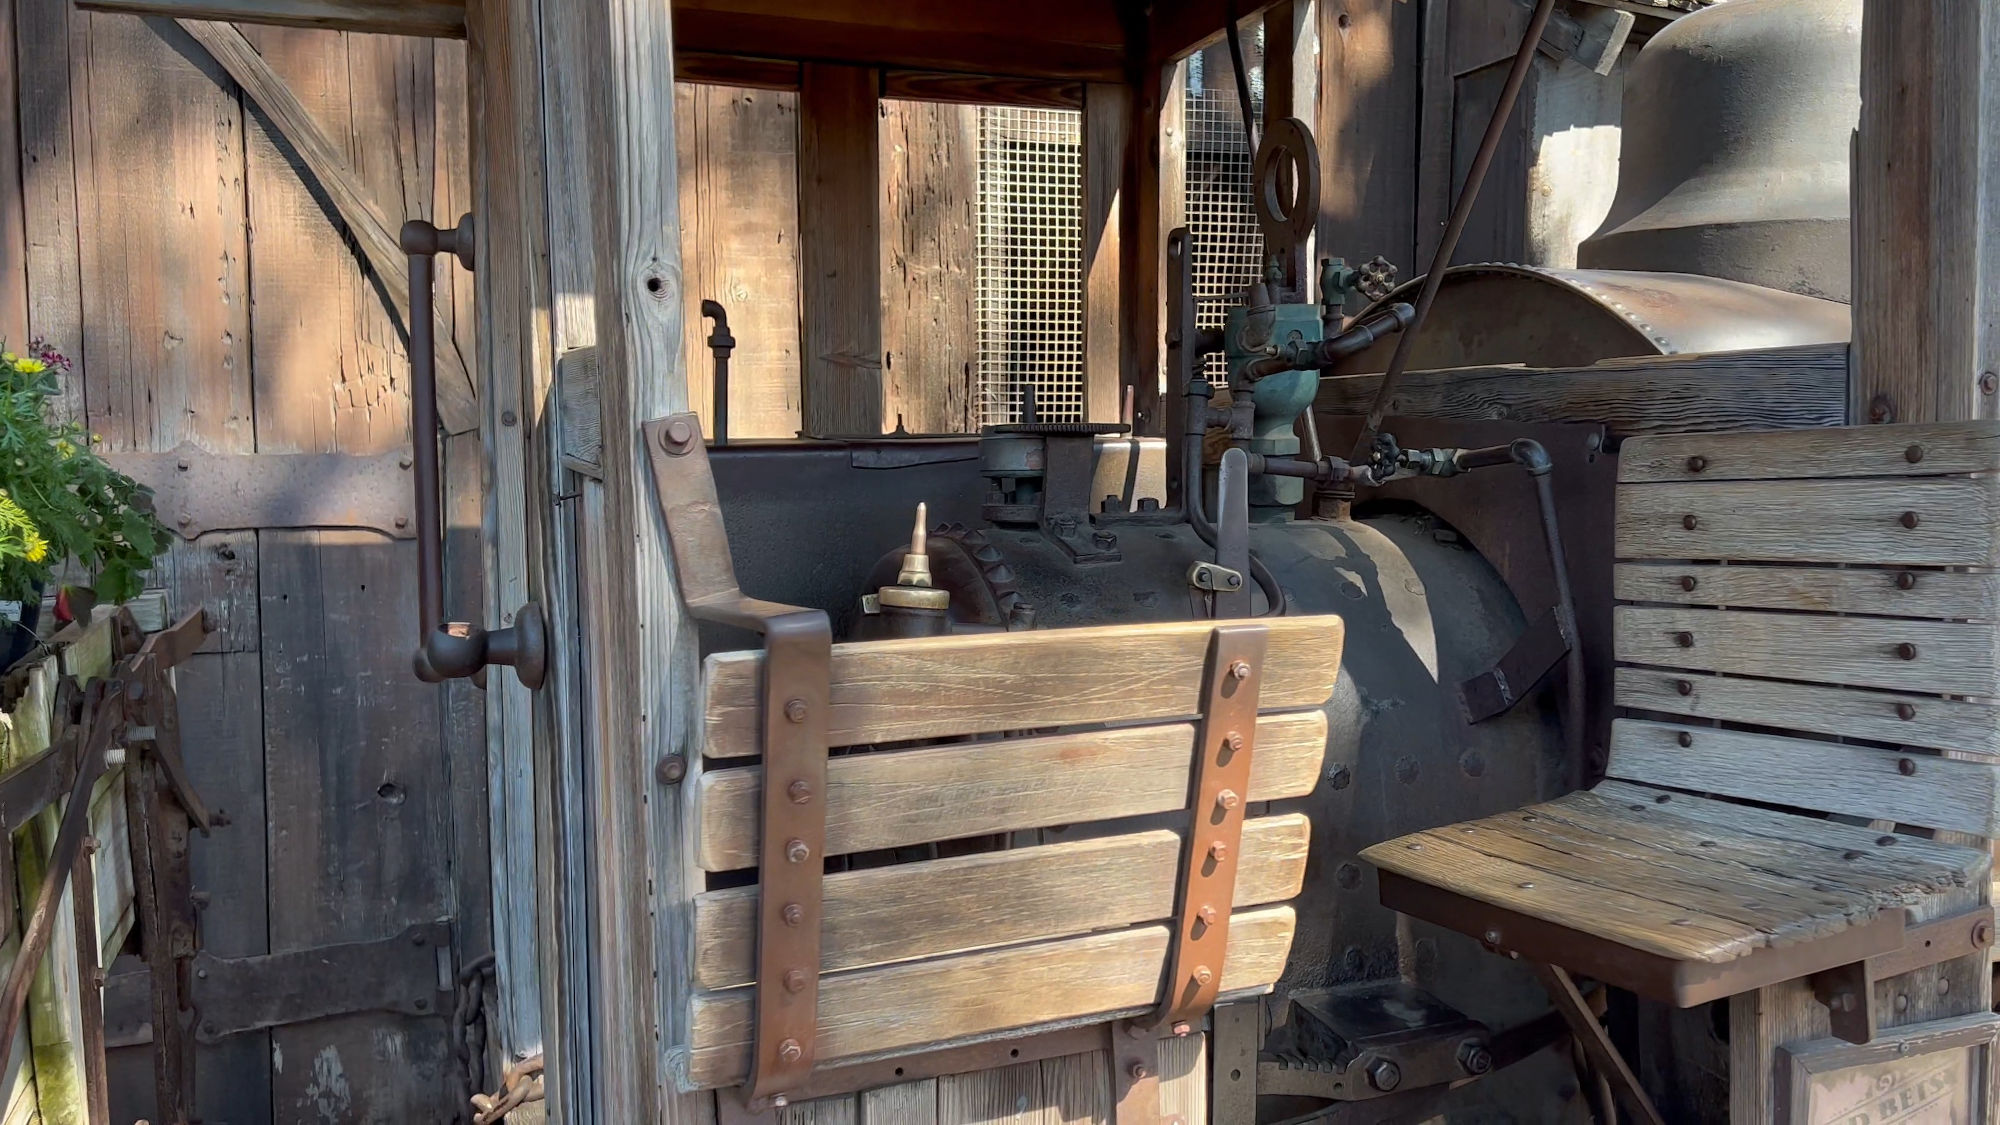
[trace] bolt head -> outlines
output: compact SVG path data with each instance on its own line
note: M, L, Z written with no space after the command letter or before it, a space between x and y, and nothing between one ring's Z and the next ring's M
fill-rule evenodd
M1214 974L1211 968L1205 965L1199 965L1193 970L1192 977L1198 985L1206 986L1214 981Z
M1685 530L1692 531L1697 530L1699 526L1699 520L1694 514L1685 514L1682 519L1682 525Z
M1917 771L1917 764L1911 759L1906 757L1899 759L1897 765L1899 773L1905 776L1914 776Z
M1402 1076L1398 1065L1389 1059L1379 1059L1367 1068L1369 1083L1377 1090L1385 1093L1395 1090L1400 1084Z
M1684 748L1691 746L1693 741L1691 733L1684 731L1678 733L1676 741L1678 745Z
M1197 910L1197 918L1206 926L1214 926L1219 913L1212 905L1204 904Z
M1895 583L1898 589L1907 591L1913 589L1917 584L1916 576L1910 572L1903 572L1898 575Z
M1916 512L1912 511L1905 511L1899 518L1899 523L1906 529L1915 529L1920 526L1920 518Z
M795 724L803 723L807 716L807 705L802 699L794 698L787 701L784 707L784 712L787 720Z
M1491 1070L1493 1061L1490 1051L1480 1043L1473 1041L1462 1045L1459 1054L1460 1065L1470 1074L1483 1075Z
M812 789L809 783L801 779L791 781L787 788L787 794L793 804L808 804L812 795Z
M803 1048L797 1040L787 1038L779 1044L778 1053L781 1058L789 1062L799 1060L803 1055Z
M686 761L684 756L679 754L671 754L663 757L656 766L656 777L661 784L678 784L686 775Z
M1905 451L1905 458L1907 462L1913 464L1920 463L1924 457L1924 450L1921 445L1911 444Z
M1218 792L1216 799L1217 806L1226 811L1235 809L1240 803L1240 796L1232 790L1225 788Z
M1679 583L1681 589L1686 592L1692 592L1698 587L1698 581L1696 577L1692 575L1685 575L1680 578Z
M786 858L793 863L803 863L811 858L811 849L802 839L794 838L787 842L786 849Z
M1228 856L1228 847L1226 843L1218 841L1211 844L1208 850L1208 857L1215 862L1222 862Z
M1484 944L1490 947L1496 947L1500 944L1502 936L1501 932L1496 928L1489 928L1482 934L1482 940Z
M1674 634L1674 641L1677 646L1683 648L1693 648L1695 641L1694 635L1690 632L1682 631Z
M1230 675L1237 680L1246 680L1251 674L1251 668L1247 662L1238 660L1230 666Z
M1697 455L1688 457L1686 464L1687 470L1692 473L1699 473L1705 470L1707 463L1705 457Z
M782 920L789 926L797 926L802 923L804 915L802 907L796 903L785 905L781 912Z
M1899 719L1906 721L1914 720L1917 713L1915 706L1906 702L1896 704L1896 713Z
M1133 1062L1128 1069L1128 1073L1133 1081L1144 1080L1150 1072L1143 1062Z
M790 992L796 993L802 991L806 984L806 974L800 969L789 969L784 974L784 986Z
M1684 696L1688 696L1692 694L1693 690L1693 684L1687 680L1683 679L1676 681L1676 690L1679 695Z
M677 454L686 453L693 443L694 429L686 419L673 419L665 428L662 435L663 446L668 452Z
M1225 742L1231 753L1241 753L1247 743L1241 732L1231 731L1226 735Z
M1896 654L1901 660L1910 661L1917 659L1918 651L1915 645L1907 641L1898 645L1896 649Z

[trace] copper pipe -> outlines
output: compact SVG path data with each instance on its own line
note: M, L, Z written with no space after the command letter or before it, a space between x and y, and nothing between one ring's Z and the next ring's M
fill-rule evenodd
M1356 467L1370 464L1374 441L1417 338L1437 294L1444 273L1459 242L1528 73L1541 38L1553 13L1556 0L1538 0L1498 101L1419 292L1413 322L1400 337L1349 459Z

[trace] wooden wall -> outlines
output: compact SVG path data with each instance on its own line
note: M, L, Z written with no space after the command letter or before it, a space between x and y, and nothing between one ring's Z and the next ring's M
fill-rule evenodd
M409 372L403 328L293 148L200 46L174 22L78 12L67 0L0 0L0 142L0 333L15 343L37 334L76 359L66 398L112 451L169 449L186 442L214 454L373 454L409 448ZM206 948L219 955L250 955L392 936L411 923L455 917L462 959L489 949L483 703L471 685L423 686L408 670L415 625L414 543L361 530L262 527L179 540L153 576L177 611L205 604L222 629L179 673L188 765L206 801L229 818L193 855ZM348 162L390 230L410 215L453 221L467 206L464 44L276 29L244 31ZM457 1101L444 1018L357 1015L238 1037L202 1050L201 1115L209 1122L446 1118ZM453 527L453 604L468 614L480 605L475 492L469 520ZM117 1052L115 1119L151 1115L144 1049ZM469 278L450 267L437 292L462 353L472 354ZM479 481L477 433L449 439L447 476L461 497Z

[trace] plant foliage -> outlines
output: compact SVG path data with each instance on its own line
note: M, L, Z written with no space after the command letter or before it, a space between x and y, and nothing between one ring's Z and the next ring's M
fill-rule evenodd
M54 420L53 410L69 360L37 340L23 356L0 348L0 598L26 601L51 581L56 567L71 559L90 575L89 582L102 602L122 602L140 593L144 573L167 545L167 533L154 516L151 493L107 464L90 447L100 439L79 424Z

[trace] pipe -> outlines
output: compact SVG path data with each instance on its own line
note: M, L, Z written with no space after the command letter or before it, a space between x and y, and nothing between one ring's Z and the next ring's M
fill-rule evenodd
M1570 788L1583 788L1585 768L1585 674L1573 592L1559 527L1552 487L1553 463L1542 444L1526 438L1516 440L1508 446L1510 459L1525 468L1534 480L1542 525L1556 585L1557 607L1563 628L1569 633L1569 645L1565 660L1565 740L1569 756Z
M729 373L730 357L736 342L729 330L726 308L717 301L704 298L700 307L702 316L713 320L714 327L706 342L713 355L713 372L712 387L713 445L726 446L728 439L729 399Z
M1251 95L1241 43L1235 5L1233 1L1225 5L1227 43L1232 65L1246 137L1246 148L1253 156L1257 151L1257 144Z
M1243 378L1253 382L1281 372L1322 368L1361 351L1394 332L1406 332L1415 318L1414 307L1398 301L1375 316L1356 324L1331 338L1318 341L1300 341L1278 348L1276 353L1247 363L1241 370ZM1248 330L1243 335L1246 347L1250 347Z
M1357 466L1369 464L1375 438L1412 351L1416 337L1436 297L1444 273L1459 242L1529 70L1542 35L1552 16L1556 0L1538 0L1475 158L1419 292L1413 323L1401 336L1366 417L1349 460Z

